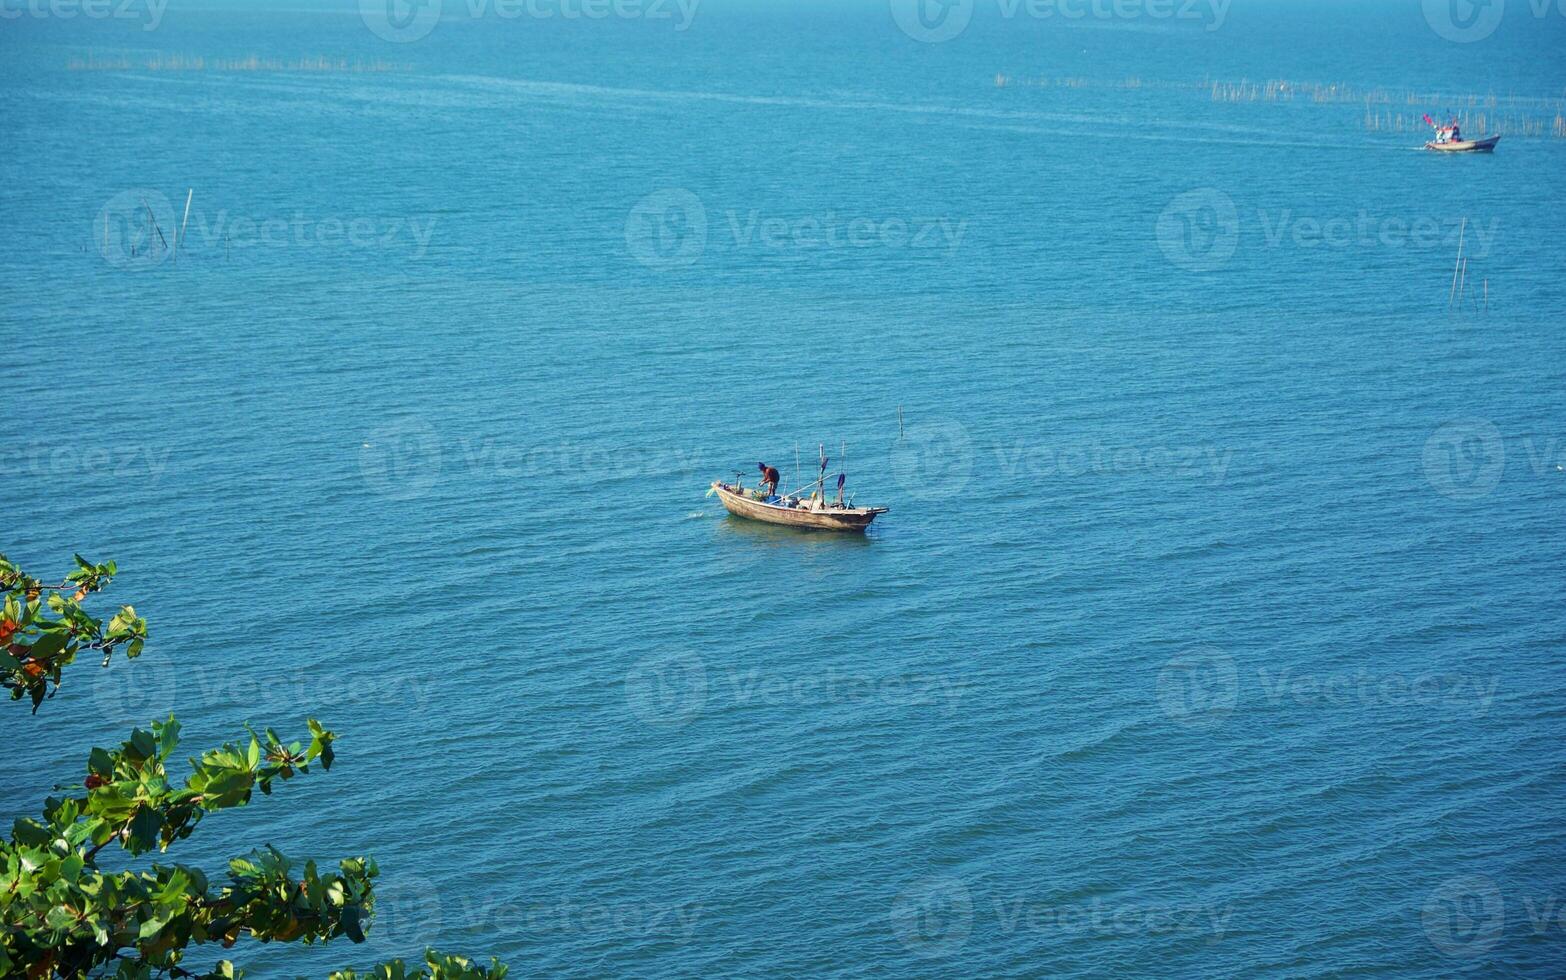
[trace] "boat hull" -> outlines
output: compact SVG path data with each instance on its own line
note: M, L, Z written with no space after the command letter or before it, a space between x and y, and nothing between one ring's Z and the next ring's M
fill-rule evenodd
M808 529L863 533L880 513L885 513L885 508L854 508L813 511L800 508L787 508L765 503L734 492L721 484L716 483L712 485L725 509L735 516L777 525Z
M1479 140L1452 141L1444 143L1432 141L1425 144L1426 149L1435 151L1451 153L1478 152L1492 152L1501 136L1494 136Z

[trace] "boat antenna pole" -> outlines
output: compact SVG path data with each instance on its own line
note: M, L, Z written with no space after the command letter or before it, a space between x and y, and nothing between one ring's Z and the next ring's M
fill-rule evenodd
M818 450L820 462L820 467L818 473L817 488L817 499L824 501L824 476L828 460L824 454L824 444L819 444Z

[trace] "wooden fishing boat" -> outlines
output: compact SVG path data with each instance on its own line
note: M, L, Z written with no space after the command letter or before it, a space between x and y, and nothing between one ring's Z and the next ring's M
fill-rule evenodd
M1452 153L1473 152L1492 152L1501 137L1497 135L1477 140L1433 140L1425 143L1425 149L1429 150Z
M735 516L769 523L801 528L856 532L864 532L878 515L889 512L887 507L860 508L838 505L821 499L778 498L778 502L770 502L758 498L759 491L747 490L740 486L714 481L712 488L727 511ZM793 501L792 507L786 501Z
M1423 118L1434 130L1437 137L1424 145L1427 150L1452 153L1477 152L1492 152L1500 139L1499 135L1489 136L1476 140L1466 140L1462 138L1460 124L1454 115L1447 123L1438 123L1427 114Z
M779 495L774 492L769 495L761 490L747 490L743 485L743 474L736 471L733 485L714 480L707 495L716 493L727 512L739 517L797 528L857 532L864 532L879 514L886 513L888 509L883 507L857 508L844 501L845 474L839 473L836 481L837 495L835 501L828 501L826 493L826 475L829 461L823 444L819 449L819 471L814 481L790 493ZM758 469L764 477L771 475L771 490L776 491L777 471L760 462ZM806 489L812 490L808 496L803 495Z

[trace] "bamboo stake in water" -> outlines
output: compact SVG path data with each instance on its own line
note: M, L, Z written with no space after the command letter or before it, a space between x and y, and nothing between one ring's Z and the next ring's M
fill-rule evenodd
M179 232L176 237L174 262L177 266L177 257L179 248L185 238L185 233L189 215L193 193L193 188L188 189L187 200L184 211L184 215Z
M168 243L156 221L156 219L150 207L143 198L142 202L153 227L157 234L160 241L165 249L168 249Z
M903 439L903 414L902 407L900 404L897 408L897 412L899 425L899 439Z
M1458 277L1462 259L1462 255L1466 225L1466 215L1460 227L1460 239L1457 259L1455 264L1452 284L1449 294L1449 310L1456 299Z

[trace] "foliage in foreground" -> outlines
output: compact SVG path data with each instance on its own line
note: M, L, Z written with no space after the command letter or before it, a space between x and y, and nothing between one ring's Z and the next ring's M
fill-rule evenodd
M147 636L146 623L131 606L125 606L106 624L86 613L80 602L109 584L117 570L113 561L97 566L76 555L76 567L59 586L51 586L26 574L0 554L0 586L5 592L0 614L0 684L10 690L13 700L29 696L34 710L59 687L62 671L84 650L102 652L104 666L108 666L114 650L124 643L126 658L138 657Z
M92 748L81 784L59 788L46 800L40 817L17 820L9 839L0 842L0 977L150 979L152 975L236 979L243 971L221 959L208 972L193 972L184 965L189 947L211 944L228 949L244 936L264 942L324 943L340 937L362 943L373 916L375 865L369 858L350 858L324 873L313 861L295 862L270 845L229 862L225 880L215 883L198 867L153 862L147 870L106 871L98 866L99 853L111 844L132 856L164 852L193 833L205 815L248 804L256 790L269 796L277 782L332 766L335 734L309 718L309 743L285 742L271 729L206 752L177 783L166 768L179 744L180 727L173 715L145 730L138 728L116 749ZM84 649L103 652L103 667L122 643L127 657L138 656L147 637L146 623L128 605L105 624L82 609L82 599L106 586L116 572L113 562L96 566L77 556L77 569L54 587L26 575L0 555L0 680L16 699L29 697L34 711L60 687L62 672ZM501 980L506 969L493 959L488 967L428 950L423 968L393 961L361 974L350 970L332 974L333 980Z
M399 959L380 965L365 973L348 970L331 973L328 980L503 980L508 969L492 958L488 966L482 966L462 957L439 954L432 950L425 952L425 966L408 967Z

